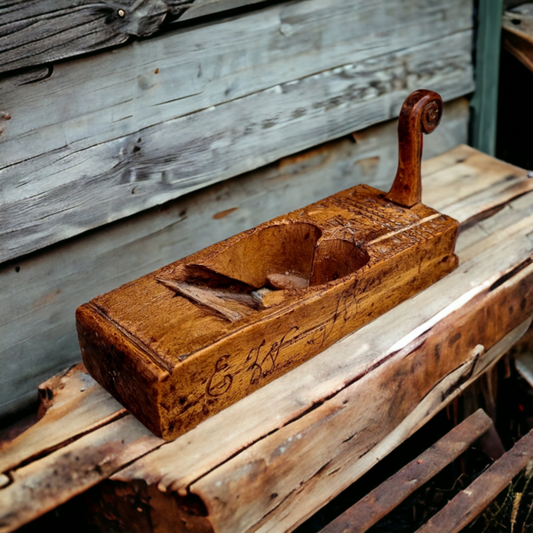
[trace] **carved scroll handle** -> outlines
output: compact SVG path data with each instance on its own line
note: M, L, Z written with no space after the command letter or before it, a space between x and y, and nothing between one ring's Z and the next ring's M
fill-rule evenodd
M394 182L386 198L395 203L405 207L411 207L421 201L421 163L423 143L422 133L428 134L434 131L441 120L443 105L440 95L435 92L427 90L417 90L406 99L401 110L398 127L399 149L399 160L398 167Z

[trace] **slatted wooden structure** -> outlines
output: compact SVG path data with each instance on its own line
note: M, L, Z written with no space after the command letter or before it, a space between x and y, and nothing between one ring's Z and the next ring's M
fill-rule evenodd
M526 2L510 10L506 11L503 17L503 43L506 49L512 53L528 68L533 71L533 3Z
M496 160L462 145L424 164L425 201L462 222L457 248L461 266L448 276L309 361L209 419L169 444L153 435L119 405L78 366L41 385L42 419L3 445L0 466L3 486L0 490L0 531L10 531L98 484L89 494L92 515L104 530L110 526L130 532L134 522L139 531L173 531L182 525L204 531L286 531L295 527L359 477L427 421L498 360L529 329L533 312L533 272L532 263L533 183L526 171Z
M464 452L479 438L493 427L492 420L480 409L457 426L419 456L368 494L354 505L321 530L321 533L363 533L368 530L390 511ZM500 457L485 471L418 529L416 533L454 533L462 531L483 512L486 508L533 459L533 431L522 438L507 452Z
M447 103L443 123L426 144L426 156L437 155L466 140L467 104L456 99L473 91L472 56L472 4L458 0L364 0L164 0L110 2L33 0L26 2L7 2L0 6L0 286L0 364L0 415L12 413L34 399L36 385L80 358L72 319L76 306L141 275L262 222L362 182L387 188L396 164L394 125L375 125L396 117L406 95L421 87L438 91ZM333 151L317 150L301 156L295 154L326 142L336 142ZM342 137L358 131L356 144Z

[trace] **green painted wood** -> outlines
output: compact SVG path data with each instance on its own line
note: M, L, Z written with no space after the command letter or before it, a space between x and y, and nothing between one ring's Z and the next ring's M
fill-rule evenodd
M472 124L471 145L481 151L494 156L496 149L496 137L499 69L501 34L501 24L503 9L503 0L479 0L478 13L478 31L476 43L476 90L471 102Z

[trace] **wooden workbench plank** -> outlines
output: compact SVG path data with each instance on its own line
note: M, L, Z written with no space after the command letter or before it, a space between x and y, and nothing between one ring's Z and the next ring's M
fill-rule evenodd
M495 186L501 186L505 184L511 186L518 179L528 184L527 175L525 170L505 162L494 159L487 160L486 155L466 145L462 150L462 160L456 159L453 164L442 169L426 168L425 176L431 179L431 188L423 192L426 205L438 205L440 210L447 211L455 209L458 197L463 201L471 197L477 197L485 190L493 191ZM433 167L440 159L433 159Z
M7 472L32 459L62 446L84 434L88 433L126 414L126 410L91 378L81 363L65 372L51 378L39 387L41 401L39 420L26 430L14 438L0 443L0 472Z
M479 343L490 349L509 329L520 326L513 319L521 319L533 312L533 268L529 267L508 284L490 293L488 287L469 305L465 305L432 326L431 332L417 334L404 348L389 349L390 359L371 371L299 419L291 421L191 484L188 490L202 499L208 510L215 531L287 531L299 524L367 471L452 399L460 382L467 379L472 372L476 375L474 361L478 358L475 348ZM417 410L438 383L465 364L463 371L445 392L440 390L432 406L424 405L423 413ZM507 305L519 308L521 301L525 304L521 313L509 316ZM179 472L178 461L174 461L174 468L167 463L168 472ZM339 358L345 356L339 344L334 357ZM398 427L404 427L402 432L394 433ZM270 402L268 409L276 409Z
M50 510L101 481L126 464L161 445L164 441L154 436L131 415L125 417L98 429L37 461L32 462L10 473L11 483L0 489L0 533L12 531L21 525Z
M117 531L126 531L129 523L125 511L130 505L131 498L150 503L142 508L143 514L137 518L143 522L142 532L152 532L152 522L160 527L159 532L173 531L179 514L180 523L189 524L198 514L187 514L187 508L200 510L199 515L208 520L209 514L193 494L179 496L160 491L156 485L147 485L141 476L125 481L117 481L118 474L112 482L104 482L85 497L90 504L91 519L105 529L112 525ZM450 401L476 380L482 372L492 365L518 341L530 326L532 320L528 320L511 332L479 359L479 351L475 350L469 361L447 376L433 388L413 412L381 443L372 450L376 463L388 453L397 441L405 440L414 430L414 425L418 428L443 407L442 400L444 395ZM358 457L345 457L345 463L336 466L328 465L328 473L335 472L335 468L352 468ZM274 522L268 525L275 531L288 531L294 529L286 524L279 524L274 516ZM213 532L212 527L206 527L204 522L202 531ZM368 465L367 460L358 466L365 469ZM302 463L298 462L293 468L300 468ZM372 459L371 454L367 454L367 459ZM329 448L328 442L324 445ZM476 361L479 366L475 368ZM359 477L356 469L355 475Z
M525 235L528 231L526 227L520 240L516 235L512 238L510 247L501 248L497 258L492 251L488 251L466 263L457 271L409 302L412 313L403 308L403 304L387 314L387 331L394 331L395 343L380 334L380 319L334 346L335 358L328 363L333 367L325 372L319 368L319 361L327 365L327 351L313 359L298 376L298 380L285 383L285 379L281 378L272 384L272 389L264 398L259 392L218 415L225 419L217 423L215 417L187 434L187 439L178 439L119 475L117 479L145 479L148 484L159 485L162 490L175 490L184 494L194 479L215 468L217 461L237 453L243 442L252 442L276 428L286 425L293 417L297 419L310 406L320 404L325 394L344 388L345 384L368 371L373 365L377 365L376 354L382 354L383 358L397 350L388 343L402 346L401 337L415 328L418 335L426 328L435 327L430 318L447 303L450 311L466 303L465 297L474 298L476 292L489 291L487 287L504 273L500 270L510 258L508 266L512 271L512 264L519 264L530 256L532 243ZM217 427L234 427L237 432L226 437L218 433ZM511 239L511 234L502 232L500 246ZM341 348L352 340L355 352L345 351ZM517 256L509 249L517 246L523 250ZM216 454L211 449L210 444L214 438L217 442ZM420 312L431 322L422 326ZM482 273L484 268L492 272L487 280ZM261 407L269 404L270 417ZM262 455L255 455L251 447L247 457L257 457ZM472 279L476 280L476 287L471 288ZM230 423L234 416L240 423ZM411 339L414 343L418 336L413 334ZM247 467L243 466L240 472L247 472ZM258 412L263 413L261 417L254 416ZM494 268L502 274L496 276ZM308 450L308 459L313 453ZM200 483L205 482L206 478L201 478Z
M321 533L363 533L394 509L411 494L431 479L445 467L468 449L470 445L488 430L492 425L492 420L483 410L479 409L405 466L370 492L321 530Z
M13 258L185 194L193 190L264 165L279 158L396 116L407 93L421 85L440 92L446 101L473 90L471 55L471 6L459 0L403 3L399 0L368 2L345 0L310 0L303 2L279 3L259 11L172 32L104 54L54 65L40 81L13 76L2 80L2 143L6 155L0 165L1 208L0 213L0 262Z
M187 499L201 494L209 512L207 517L215 527L233 531L257 526L266 529L277 523L288 530L315 510L317 506L344 488L419 426L467 383L495 361L524 330L526 324L481 356L475 349L480 342L488 348L533 311L533 267L529 265L533 244L528 236L533 219L533 192L513 201L513 209L500 209L492 236L483 231L476 236L491 240L491 246L465 261L460 253L461 266L447 277L303 365L203 423L179 439L162 447L114 476L112 484L134 483L148 486L155 505L160 489ZM30 511L26 506L8 522L11 530L47 510L35 503ZM64 492L54 496L56 502L63 501L87 487L83 478L65 480ZM70 469L68 449L80 439L62 449L66 452L42 467L50 473L66 464ZM390 402L392 425L381 421L388 414L381 409L386 393L397 399ZM40 502L39 491L47 491L44 472L34 483L34 502ZM374 392L378 399L374 404L370 398L370 382L378 384L381 379L387 385ZM487 225L492 217L466 228L459 237L459 241L468 237L480 223ZM405 390L427 393L417 408L416 393L412 398L400 392ZM248 477L246 472L257 474L257 484L239 489ZM255 489L272 488L251 503L244 504L254 493ZM377 447L371 427L380 428L384 439ZM102 435L113 428L126 417L96 430ZM296 461L298 446L304 446L305 463ZM454 329L473 333L462 338L451 335ZM224 501L228 509L240 508L229 516L220 507ZM85 453L100 453L97 443ZM470 327L471 321L483 324L481 328ZM11 501L10 513L14 513L16 498ZM3 490L17 491L14 483ZM479 245L477 239L468 239L472 246ZM360 425L358 438L350 438ZM38 461L34 461L35 472L39 472ZM24 477L26 485L31 482L30 477ZM16 493L22 497L26 488ZM416 380L410 385L404 380Z
M344 138L280 160L272 165L183 197L166 205L112 224L12 263L0 265L0 329L0 360L3 370L0 374L0 415L15 410L34 397L36 387L51 375L80 360L80 356L73 316L77 307L92 298L203 248L283 214L360 183L366 183L387 191L395 174L398 157L396 120L357 131L357 142ZM445 105L443 120L438 129L426 139L424 155L431 158L467 140L468 102L460 99ZM431 160L432 168L454 165L455 158L463 158L464 146L454 150L440 163L441 157Z

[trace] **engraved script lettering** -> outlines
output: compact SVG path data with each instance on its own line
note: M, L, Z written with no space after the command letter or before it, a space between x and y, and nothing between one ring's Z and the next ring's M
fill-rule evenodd
M295 326L288 331L280 340L272 343L269 350L264 357L260 358L261 348L267 343L264 339L259 346L251 350L245 362L253 361L247 370L252 372L250 383L252 385L256 384L262 378L266 377L275 371L277 359L281 350L289 344L292 339L287 340L287 336L291 333L297 331L299 328Z
M252 363L247 370L251 371L252 375L250 379L250 384L254 384L258 382L261 377L262 373L262 369L258 362L258 360L261 348L265 345L266 341L264 339L259 346L251 349L246 359L245 364L253 359Z
M230 356L229 354L220 357L215 364L215 370L207 382L206 393L212 397L218 397L226 393L231 387L233 381L233 377L230 373L221 374L229 368L228 360Z

